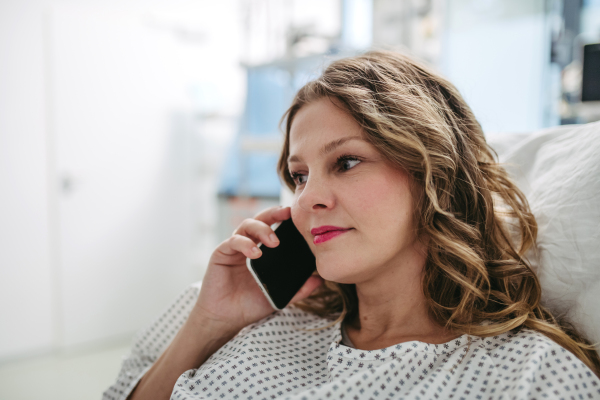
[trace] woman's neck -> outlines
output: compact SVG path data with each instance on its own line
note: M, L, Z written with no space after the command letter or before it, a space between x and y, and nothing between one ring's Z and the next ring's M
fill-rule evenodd
M427 301L422 290L422 281L424 259L422 264L405 265L397 269L387 268L374 279L356 284L356 291L358 299L358 313L345 321L348 336L356 348L367 350L379 349L403 342L415 340L435 344L445 343L461 335L445 329L434 321L429 315Z

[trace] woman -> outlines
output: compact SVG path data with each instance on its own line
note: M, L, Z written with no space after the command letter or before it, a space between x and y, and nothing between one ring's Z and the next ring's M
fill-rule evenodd
M453 85L406 56L389 52L372 52L332 63L321 77L301 88L287 114L285 140L278 171L295 194L292 208L273 208L245 221L213 254L201 288L191 287L153 326L137 338L131 355L124 363L118 382L105 393L105 398L172 399L379 398L481 398L600 397L600 360L593 347L572 329L559 326L550 313L539 304L541 286L522 254L536 241L536 223L523 195L494 160L479 125ZM272 248L279 243L269 225L291 217L316 257L318 274L311 277L285 310L274 312L245 267L246 258L260 258L259 241ZM507 220L518 227L517 235L510 235ZM336 235L322 235L322 230L337 230Z

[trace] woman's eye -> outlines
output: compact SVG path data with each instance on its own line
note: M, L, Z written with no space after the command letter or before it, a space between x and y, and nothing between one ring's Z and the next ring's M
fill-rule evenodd
M362 161L358 159L353 157L351 157L343 156L338 159L338 164L340 165L340 169L343 170L348 170L354 167Z
M290 174L293 181L295 182L296 186L298 186L304 184L306 181L306 176L305 174L295 173L295 172Z

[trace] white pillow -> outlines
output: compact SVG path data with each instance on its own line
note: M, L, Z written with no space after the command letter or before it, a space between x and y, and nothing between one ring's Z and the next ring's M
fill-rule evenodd
M539 276L542 287L542 303L558 316L564 315L589 339L596 344L600 352L600 331L600 122L583 125L562 126L528 134L496 134L488 136L488 143L498 152L500 160L525 194L539 225L537 245L538 255L531 257L532 266Z

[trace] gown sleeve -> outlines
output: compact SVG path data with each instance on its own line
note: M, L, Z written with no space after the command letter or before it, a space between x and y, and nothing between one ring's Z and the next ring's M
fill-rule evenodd
M196 301L199 294L201 281L189 286L176 300L173 304L147 327L139 331L134 337L129 355L124 358L121 368L116 380L103 394L103 400L126 400L140 380L171 342L188 317Z
M526 382L521 382L528 390L526 398L530 400L536 400L544 398L572 398L585 399L600 398L600 379L583 362L570 352L552 341L551 344L539 357L537 368L533 368L533 373L530 379ZM519 376L515 376L513 380L517 381Z

